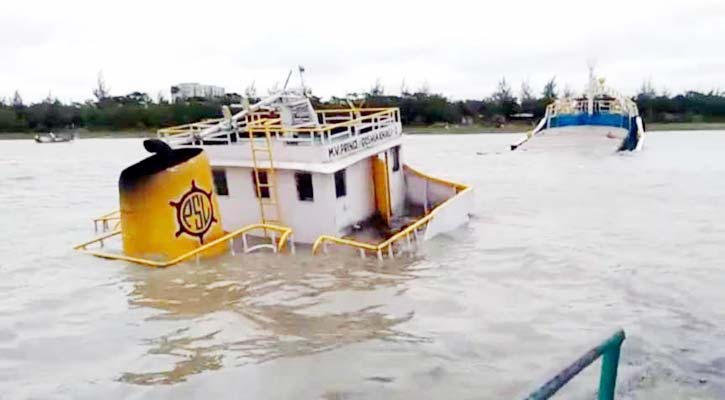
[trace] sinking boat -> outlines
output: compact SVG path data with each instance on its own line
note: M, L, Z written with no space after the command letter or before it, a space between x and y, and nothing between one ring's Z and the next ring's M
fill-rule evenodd
M533 130L524 138L511 145L511 150L537 148L547 148L559 146L584 146L591 148L601 146L612 151L628 151L641 150L643 146L645 129L636 104L633 100L606 86L604 78L596 78L590 67L589 84L580 96L560 98L548 105L544 116Z
M332 251L356 253L363 257L392 258L415 249L416 244L467 223L472 205L472 189L466 185L430 176L405 164L400 113L397 108L358 108L353 105L335 109L315 109L303 85L300 89L283 89L256 103L223 107L223 117L159 130L158 139L144 143L152 156L124 170L119 181L120 210L95 219L107 233L75 248L100 257L126 260L150 266L163 267L194 257L219 254L221 250L247 253L258 250L291 251L302 245L315 255ZM122 237L123 251L115 254L90 248L117 235Z
M65 135L57 135L52 132L45 134L36 134L34 138L35 142L40 143L57 143L70 142L75 140L75 135L71 134Z

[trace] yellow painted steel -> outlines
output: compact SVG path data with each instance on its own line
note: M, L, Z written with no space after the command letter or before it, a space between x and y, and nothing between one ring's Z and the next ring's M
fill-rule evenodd
M292 233L292 228L266 224L252 224L222 236L192 250L166 261L160 261L120 254L109 253L100 251L87 249L88 245L98 243L122 233L120 230L112 232L75 246L73 249L101 258L127 261L151 267L165 268L177 264L197 255L202 255L220 248L226 248L227 243L231 240L239 236L254 230L274 231L280 234L276 247L278 252L283 252Z
M111 212L107 213L93 219L94 227L95 230L98 231L98 223L101 223L102 232L105 232L109 230L109 222L115 222L113 230L117 229L120 225L120 210L116 210Z
M163 160L156 154L125 170L119 183L123 251L128 257L149 258L160 260L171 260L195 250L224 235L218 203L214 191L211 171L208 159L202 151L194 149L185 149L172 152L182 152L199 151L196 155L180 163L138 178L124 180L124 173L141 165L152 165ZM221 245L216 248L205 247L204 256L212 256L225 250L227 245Z
M420 218L400 231L384 241L377 244L373 244L327 235L323 235L317 238L312 247L312 255L317 254L321 246L328 242L351 247L364 251L370 251L378 254L379 258L383 251L390 251L392 245L412 234L418 229L421 228L433 219L437 212L444 207L458 195L464 192L471 190L470 186L427 175L404 164L405 169L410 172L429 180L450 186L456 189L457 194L443 202L433 209L426 215Z
M385 153L385 158L382 159L376 155L372 157L373 180L376 208L380 215L389 227L392 218L389 175L387 160L387 153Z
M278 198L276 173L273 160L271 140L271 132L269 127L265 125L262 129L264 135L263 140L264 146L258 146L254 144L258 142L254 135L259 130L249 129L248 132L253 164L253 172L256 184L257 198L259 204L261 221L264 224L272 223L281 224L281 212ZM265 172L267 179L265 184L262 184L260 178L260 172ZM268 198L262 198L262 192L263 187L267 187ZM260 168L260 162L267 162L270 168Z

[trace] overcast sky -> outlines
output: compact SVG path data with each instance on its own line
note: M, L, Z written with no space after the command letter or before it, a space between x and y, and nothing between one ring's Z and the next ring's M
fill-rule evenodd
M625 93L634 94L644 80L651 80L657 89L665 87L670 91L725 89L725 0L645 0L569 1L559 0L439 1L435 2L386 0L348 1L157 1L3 0L0 9L0 97L10 97L17 88L26 101L43 99L49 92L63 101L91 99L97 73L102 70L113 95L122 95L138 89L154 96L162 90L168 98L169 86L181 82L198 82L223 86L228 91L242 92L253 80L259 92L285 79L288 69L304 64L306 81L316 95L325 96L367 90L379 77L387 93L399 93L403 79L410 90L424 86L457 99L487 97L504 75L518 94L521 82L527 80L538 93L547 79L556 76L561 88L567 85L577 91L585 85L587 59L596 59L597 73L606 77L609 84Z

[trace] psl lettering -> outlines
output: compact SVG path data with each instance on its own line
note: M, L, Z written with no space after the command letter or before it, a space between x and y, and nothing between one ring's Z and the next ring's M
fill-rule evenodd
M215 217L211 191L207 192L198 187L192 179L190 190L184 193L178 201L170 201L169 203L175 210L178 230L175 234L175 237L185 234L191 236L197 237L202 245L204 242L204 236L215 222L218 222Z
M182 223L187 230L194 232L201 232L210 224L211 220L212 212L210 203L206 199L202 193L193 193L186 201L182 203Z

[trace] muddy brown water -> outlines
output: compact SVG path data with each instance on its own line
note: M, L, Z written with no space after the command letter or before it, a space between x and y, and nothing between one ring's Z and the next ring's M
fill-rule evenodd
M66 144L39 145L29 141L4 141L0 147L0 399L161 399L165 398L266 399L488 399L521 398L571 360L621 326L627 332L619 378L619 399L725 399L725 132L670 132L650 134L642 153L619 155L569 147L552 151L506 151L519 135L406 136L404 157L414 168L475 186L475 216L469 225L427 243L414 257L384 263L341 256L310 257L302 247L297 257L258 255L222 259L158 270L73 253L72 245L93 236L89 218L116 208L118 174L123 167L145 155L139 139L88 139ZM564 390L560 398L592 398L599 377L596 364Z

